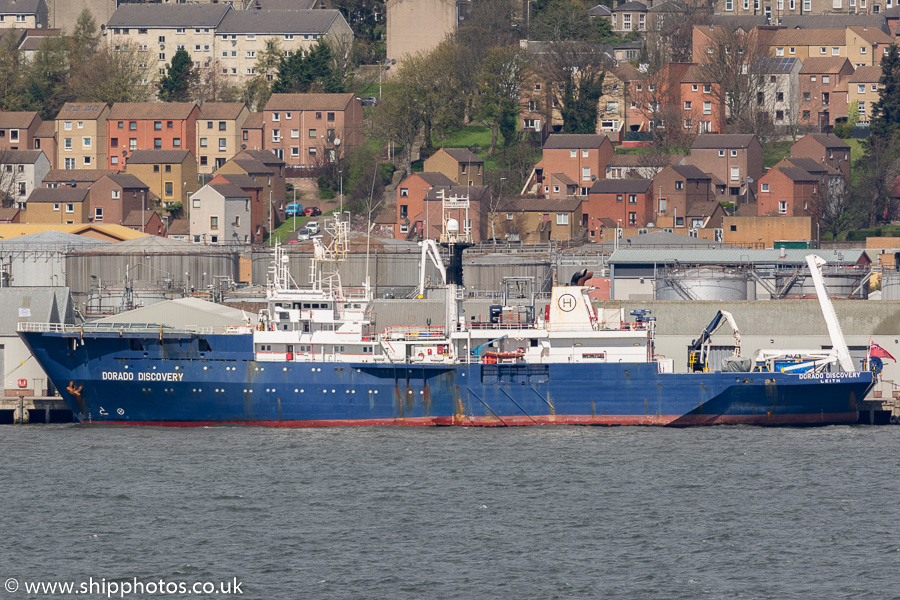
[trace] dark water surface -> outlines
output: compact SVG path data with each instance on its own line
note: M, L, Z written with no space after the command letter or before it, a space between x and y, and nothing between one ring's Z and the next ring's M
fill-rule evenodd
M112 428L72 426L0 427L2 523L0 538L0 579L85 581L92 578L215 582L239 578L246 599L475 598L900 598L900 470L897 466L899 427L834 427L819 429L706 428L695 429L544 427L512 429L457 429L354 428L321 430ZM0 599L36 597L20 590L14 594L0 589Z

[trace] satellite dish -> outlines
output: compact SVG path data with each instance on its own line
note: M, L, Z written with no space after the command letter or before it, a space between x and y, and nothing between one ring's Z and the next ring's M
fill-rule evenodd
M247 149L247 145L246 144L242 144L241 147L242 150L246 150Z
M72 179L70 182L70 187L74 188L77 187L77 183L76 180Z
M339 138L335 138L334 143L335 146L339 146L341 144L341 140Z

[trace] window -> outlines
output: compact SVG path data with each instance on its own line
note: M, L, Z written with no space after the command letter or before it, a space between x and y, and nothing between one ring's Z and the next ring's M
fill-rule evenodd
M829 84L830 82L830 76L824 75L822 77L822 83L825 84Z
M18 182L18 196L21 197L25 197L26 195L26 182Z
M636 204L637 202L637 198L636 194L629 194L628 199L629 204Z
M767 183L761 183L761 193L767 193L770 191L769 188L769 184Z
M569 215L565 213L559 213L556 215L556 219L557 225L568 225L569 223Z
M667 199L665 198L659 198L659 206L658 211L663 214L666 210Z
M64 130L68 131L72 129L72 123L70 122L64 122Z
M725 151L723 150L719 150L718 152L718 156L721 157L725 157Z
M779 102L783 102L784 100L784 93L782 92L776 92L776 101Z
M609 112L618 112L618 102L612 102L608 101L606 105L606 111Z
M256 52L254 51L246 51L246 58L255 58L256 54Z
M684 188L684 181L680 181L680 180L675 182L675 189L678 190L683 190Z
M692 92L697 92L699 88L698 84L692 84L691 88Z
M90 165L91 163L91 157L89 156L83 156L83 164L86 165Z
M173 141L173 147L176 148L180 148L181 146L181 138L174 138Z
M809 120L810 118L810 112L809 110L806 110L802 111L802 119L805 120Z
M820 47L820 54L825 55L827 52L827 48L825 47Z
M838 47L832 47L832 56L839 56L840 54L840 48Z
M783 201L779 201L778 206L778 210L779 214L787 214L787 201L781 200Z
M790 55L794 55L796 51L795 47L790 47L789 49L789 53Z
M154 138L154 149L157 150L161 150L162 148L162 142L161 138Z
M871 88L870 88L873 92L877 91L877 84L871 84Z
M219 138L219 151L222 152L226 151L227 147L227 138Z
M858 114L861 115L865 115L865 102L863 101L859 101L858 104Z
M589 156L589 151L587 150L582 150L582 158L588 158Z
M200 138L200 147L202 148L206 148L208 145L208 139L204 137L202 138Z
M170 181L166 181L164 186L165 192L164 190L165 196L166 196L170 197L174 195L174 183Z
M327 115L327 121L334 121L335 119L335 113L333 112L328 112Z
M775 117L777 121L780 121L784 119L784 111L782 110L776 110L776 115Z
M193 198L192 201L192 207L195 208L200 208L201 202L199 198Z
M683 126L685 130L690 130L692 127L693 123L691 119L687 119L683 121Z
M167 173L171 173L172 167L172 165L165 165L165 172Z
M857 90L859 94L864 94L865 92L865 85L863 84L857 86L858 90Z
M711 102L703 102L703 115L707 115L711 114Z
M56 203L54 203L53 206L53 210L58 212L60 209L60 204Z
M865 55L867 52L867 48L863 46L864 47L860 47L860 54Z
M621 194L617 194L616 198L616 202L619 203L623 202L623 200L624 196Z
M734 10L734 4L733 0L725 0L725 11L730 12Z
M400 188L400 196L403 197L408 197L408 188Z
M136 121L130 121L129 124L129 130L134 131L138 130L137 129L137 125Z
M813 76L810 77L810 82L815 82L817 81L817 77L813 75Z
M629 212L628 215L628 222L629 226L635 226L637 222L636 219L636 212Z
M710 93L711 93L711 84L704 84L703 88L703 92L707 94Z
M280 142L281 137L280 134L280 129L273 129L272 132L272 141L275 142Z
M298 139L299 137L299 130L297 129L292 129L291 132L291 138Z
M65 212L68 213L74 213L74 204L72 203L67 203L65 206Z
M737 157L737 150L731 150L730 152L730 156L733 158Z
M210 216L210 230L213 231L217 231L218 229L218 216Z
M622 26L623 30L632 30L631 14L626 12L622 17Z
M582 170L582 180L583 180L587 181L591 179L590 167L583 167Z
M570 158L576 158L577 156L577 151L573 149L571 149L570 152Z
M64 138L64 149L68 151L72 150L72 138Z
M112 190L112 199L120 199L120 190Z
M731 167L730 170L730 180L733 181L738 181L740 180L739 171L739 167Z
M803 95L803 101L810 101L810 92L804 92Z
M777 47L776 50L776 57L783 57L784 55L784 48L782 47Z
M308 133L308 137L311 139L315 139L317 137L317 133L316 129L309 129Z
M690 101L685 101L684 104L684 110L691 110L692 108L692 102Z

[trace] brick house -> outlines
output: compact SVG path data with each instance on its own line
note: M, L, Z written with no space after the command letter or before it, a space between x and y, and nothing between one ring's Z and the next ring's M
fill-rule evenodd
M147 185L152 193L165 205L180 202L185 211L189 211L187 200L188 195L199 188L197 176L197 164L193 154L187 150L136 150L127 157L125 172L136 177Z
M166 226L162 218L157 212L149 210L145 211L139 210L132 210L123 220L121 224L130 229L151 235L162 237L166 237Z
M28 223L79 224L89 222L89 209L90 201L89 190L84 188L35 188L28 197L27 206L23 220Z
M847 58L855 68L866 66L879 66L884 55L888 52L889 48L894 42L893 37L878 27L872 27L856 25L851 25L845 29Z
M264 146L263 142L264 130L264 125L263 114L260 112L250 112L241 129L241 142L240 147L244 150L250 149L255 150L262 150Z
M813 58L840 57L845 59L847 55L846 40L846 35L843 28L806 28L800 29L786 28L775 31L769 42L771 55L775 57L798 58L804 65L808 59Z
M29 111L10 111L8 112L0 112L0 150L30 150L35 149L34 138L42 122L37 112Z
M798 158L809 158L829 166L841 172L848 183L850 179L851 168L850 159L850 146L840 138L832 134L815 133L806 135L791 146L791 157Z
M755 196L759 179L763 174L762 146L754 134L720 134L718 135L698 135L691 147L691 154L684 157L683 164L695 166L704 172L714 176L726 184L726 194L733 196L744 196L749 193L751 197Z
M403 180L397 187L396 226L393 231L395 239L406 239L410 232L424 228L418 224L427 222L441 225L441 206L430 205L428 210L437 211L432 214L425 215L425 199L429 191L435 187L450 188L455 182L442 173L426 171L412 174Z
M648 222L652 222L654 218L652 179L597 179L590 188L587 201L582 207L586 230L595 231L595 223L608 218L624 227L646 227Z
M684 158L683 154L661 155L617 154L611 157L606 169L606 178L612 179L635 178L641 178L650 179L666 167L680 164Z
M312 167L328 162L332 162L362 142L363 111L360 99L353 94L335 94L311 93L307 94L272 94L263 111L264 129L264 149L271 151L288 165Z
M269 166L254 158L247 150L234 157L215 172L214 182L220 174L227 179L232 175L244 175L261 187L259 194L262 205L260 210L251 211L251 218L253 222L253 230L251 235L254 240L264 239L268 231L275 227L282 217L285 191L285 187L283 183L279 186L279 169L274 166ZM264 151L251 151L267 154L272 154ZM281 171L283 174L283 162Z
M847 117L847 104L836 100L835 95L843 82L846 91L846 82L855 70L848 59L839 57L827 57L825 58L810 58L805 60L799 74L799 88L800 98L799 105L801 125L825 130L834 125L836 118Z
M627 119L627 107L628 97L626 93L631 82L640 80L644 77L634 66L626 62L621 62L606 71L603 84L603 93L598 102L599 129L598 133L605 133L617 141L621 141L620 137Z
M121 224L125 225L126 217L133 211L139 211L152 212L152 204L148 185L133 175L122 173L103 175L89 187L91 193L89 215L93 223Z
M56 139L58 140L57 149L56 164L65 169L94 169L107 167L107 119L110 109L105 103L87 103L69 102L62 107L55 120Z
M250 243L262 244L267 227L268 212L263 195L264 186L257 182L249 175L236 173L216 174L209 182L210 184L229 183L238 187L250 197Z
M240 103L206 102L201 107L197 119L197 139L196 143L198 166L199 173L209 174L223 165L233 156L241 150L243 127L250 113L245 104Z
M725 131L726 118L724 105L719 99L721 95L718 90L719 84L710 80L704 73L704 69L700 65L692 64L685 72L680 81L680 95L678 99L682 113L681 126L685 131L701 133L721 133Z
M692 165L677 165L666 167L652 178L652 190L654 194L655 215L651 218L657 227L683 227L688 213L688 207L715 200L715 190L713 186L711 176Z
M442 173L458 185L482 186L484 175L484 161L468 149L464 148L440 148L431 156L425 160L423 165L424 171Z
M43 150L45 154L50 161L51 165L51 169L57 168L56 157L57 159L57 148L56 127L54 121L47 121L42 123L35 133L34 140L34 145L35 149Z
M553 134L548 137L542 149L542 158L535 167L525 186L523 193L548 196L561 194L553 186L559 185L551 182L553 175L564 175L565 179L560 181L571 182L576 185L575 195L585 195L595 179L606 177L606 169L615 152L613 146L606 134Z
M770 169L760 180L757 210L759 216L809 216L810 206L815 200L815 196L818 192L819 178L798 167L781 164Z
M497 208L488 215L488 219L493 218L493 225L488 224L488 231L493 231L496 238L527 243L535 243L547 241L565 241L579 239L583 220L582 210L583 202L581 197L572 197L558 200L530 197L511 197L503 200Z
M123 164L130 161L129 156L136 151L175 151L188 150L195 158L197 154L197 133L196 122L201 110L195 103L148 103L115 103L107 116L107 168L122 168Z

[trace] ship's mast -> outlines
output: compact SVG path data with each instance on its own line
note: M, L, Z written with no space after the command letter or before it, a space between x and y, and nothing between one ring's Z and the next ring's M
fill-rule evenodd
M443 190L438 190L438 196L442 204L442 233L440 239L442 246L447 247L449 252L448 265L446 272L446 316L445 321L448 334L454 331L461 322L462 308L462 303L464 299L465 289L463 282L463 266L462 255L465 249L472 245L471 226L469 216L470 200L469 196L447 196Z
M349 240L350 216L349 212L335 214L333 219L325 222L325 230L332 237L326 246L319 238L313 238L314 248L314 255L310 262L310 270L309 281L313 290L330 292L339 298L343 298L343 293L338 264L346 260L349 250ZM331 265L326 268L325 264Z

